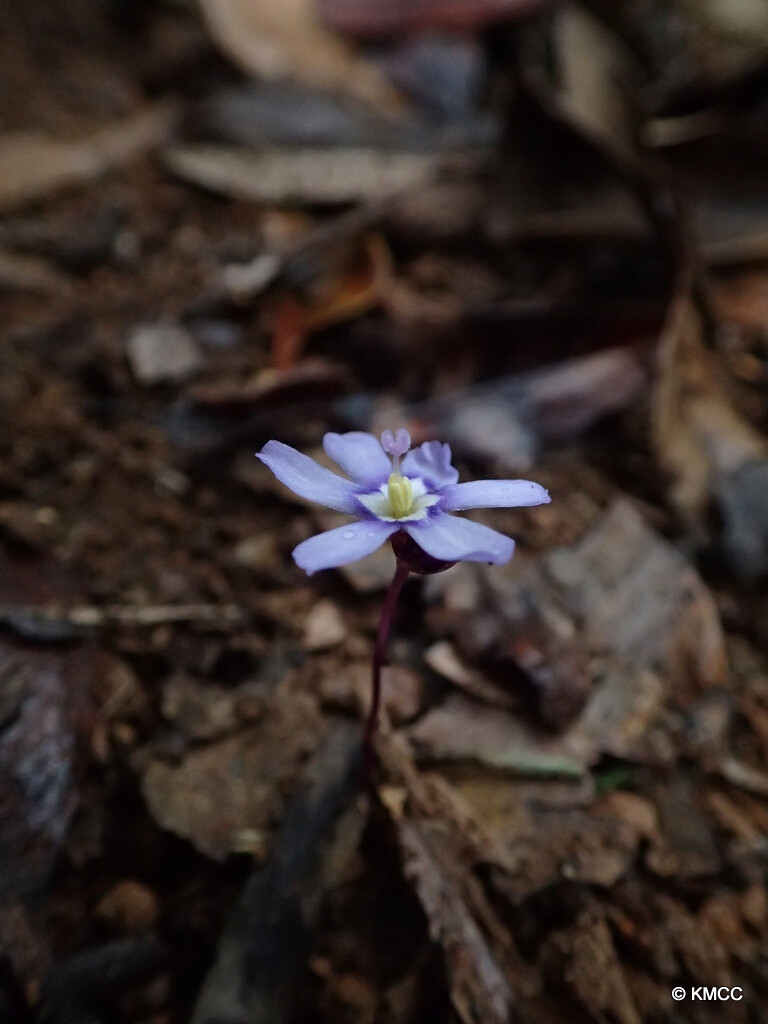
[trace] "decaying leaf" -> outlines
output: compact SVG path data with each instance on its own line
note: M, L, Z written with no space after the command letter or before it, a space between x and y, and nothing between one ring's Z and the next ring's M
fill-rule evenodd
M458 696L451 697L440 706L427 713L409 732L409 737L422 759L483 765L496 770L525 777L578 779L605 752L621 757L647 757L642 744L646 732L657 718L663 702L663 687L658 677L649 672L628 670L615 667L596 688L581 714L565 732L556 736L498 709L490 709Z
M592 125L601 132L626 144L630 143L631 118L626 96L628 71L632 68L629 54L622 48L616 35L612 33L582 7L575 4L567 4L555 14L553 29L553 39L563 98L577 120ZM589 61L584 59L586 52L590 57Z
M434 671L477 700L499 707L508 708L514 706L514 699L511 693L489 680L481 673L474 670L461 661L453 645L448 641L439 641L431 646L425 653L425 662Z
M62 295L67 293L70 286L66 278L55 270L48 262L39 258L20 254L8 249L0 248L0 291L17 291L35 293L43 295Z
M646 861L651 870L662 876L674 876L680 878L692 878L717 872L720 867L720 860L712 828L703 810L697 803L690 776L678 771L670 783L658 793L656 801L661 834L648 851Z
M217 957L201 990L192 1019L193 1024L240 1020L252 1024L276 1024L293 1018L303 990L301 982L312 935L321 913L325 894L343 881L356 852L367 817L367 802L356 798L359 773L359 742L356 728L348 723L336 723L307 766L308 785L291 800L268 862L251 875L221 936Z
M708 72L714 76L725 78L753 65L755 61L763 59L768 51L768 8L758 0L739 0L735 3L724 0L678 0L677 4L691 20L698 30L697 41Z
M387 152L453 150L491 146L499 134L498 121L490 114L479 115L474 108L460 117L454 106L463 99L450 94L444 76L435 79L422 75L418 84L423 88L437 90L450 107L447 116L451 118L444 123L415 110L393 117L338 93L292 82L262 82L223 89L204 101L197 110L200 123L200 135L213 140L259 148L270 147L370 148ZM460 77L463 69L452 60L450 71ZM473 54L477 46L470 41L465 44Z
M616 501L593 530L578 545L550 553L545 560L545 568L570 613L580 620L596 648L609 649L635 668L661 672L667 686L718 685L727 679L727 663L722 626L714 599L694 568L681 553L647 526L637 510L626 500Z
M241 382L227 380L220 383L206 383L193 386L189 392L191 398L199 407L234 413L247 414L277 407L285 407L303 402L328 400L340 397L349 390L351 381L347 369L343 366L318 359L305 359L299 364L289 369L266 368L249 380Z
M707 503L725 475L752 461L765 458L768 453L768 443L734 410L721 385L715 360L704 344L701 317L690 298L683 296L674 303L660 344L660 368L654 407L653 436L660 463L673 479L672 500L688 518L700 518Z
M521 782L476 773L465 775L456 781L457 789L503 850L505 860L487 858L495 891L508 903L516 907L564 879L578 884L612 886L629 873L637 859L647 823L634 821L618 808L595 798L588 785L576 787L552 782Z
M356 54L352 48L320 24L316 17L313 0L287 0L278 4L268 0L201 0L202 9L212 34L226 54L251 76L268 79L292 77L316 86L342 90L355 97L390 109L396 102L397 93L377 68Z
M380 235L367 234L358 245L337 245L334 252L326 252L322 264L298 292L299 298L292 294L284 295L278 302L274 318L272 344L275 366L281 370L290 370L301 356L309 336L320 330L358 317L376 307L380 302L392 276L391 256L384 240Z
M545 443L560 443L578 436L599 419L632 405L646 389L648 378L648 357L641 349L611 349L502 378L411 407L409 414L449 441L455 450L469 456L497 461L502 466L521 471L531 465Z
M119 167L139 155L152 150L168 142L176 119L174 111L165 105L145 110L130 118L99 129L83 139L69 140L51 138L48 134L32 132L0 136L0 211L7 211L68 188L93 182L115 167Z
M547 945L545 955L548 959L553 981L561 985L585 1009L593 1020L611 1019L621 1024L641 1024L641 1018L624 978L621 964L608 927L600 909L596 907L580 915L574 927L553 935Z
M76 716L86 710L85 697L89 683L87 675L88 662L76 654L66 658L53 654L22 652L5 643L0 648L0 861L3 867L0 877L0 905L8 906L37 895L46 881L66 838L77 803L76 770Z
M723 519L723 550L733 569L745 577L761 576L768 567L768 442L733 406L722 384L715 356L704 346L702 319L690 297L681 296L673 303L659 348L659 375L654 400L652 425L654 443L660 464L671 477L671 499L684 517L701 529L708 506L717 504Z
M221 860L233 851L262 852L272 825L281 812L287 789L296 779L302 761L323 736L316 702L307 695L279 689L268 701L264 716L253 726L205 746L192 747L177 764L157 753L145 754L142 769L142 790L151 812L161 826L191 841L202 853Z
M213 739L235 731L239 724L237 704L247 698L243 690L229 690L211 683L203 684L183 674L176 674L163 685L162 710L164 717L176 727L187 742Z
M500 924L471 870L481 845L491 854L495 844L473 816L471 810L448 785L435 778L421 776L413 766L405 746L398 737L385 737L380 745L388 776L387 785L379 790L381 802L390 816L400 847L405 874L414 886L428 920L430 935L444 952L452 1003L462 1024L509 1024L516 1002L512 981L515 953L507 930Z
M495 769L525 776L579 778L584 772L583 756L569 756L569 751L560 738L533 731L518 719L496 708L491 709L455 694L420 719L409 731L408 738L421 758L436 761L452 761L481 764Z
M509 1021L513 997L510 985L500 968L469 908L464 902L456 899L457 878L451 877L461 866L451 862L446 824L431 827L404 820L399 830L405 874L418 893L429 922L431 938L444 949L451 978L451 993L453 1006L463 1024L472 1024L479 1019L494 1024L505 1024Z
M701 195L692 210L692 219L702 257L709 267L720 268L736 267L755 262L754 278L760 274L759 266L765 261L768 250L768 210L761 194L726 194L719 193ZM712 280L713 297L717 300L718 293L728 289L725 282ZM716 313L720 312L721 302L716 302Z
M317 204L337 204L355 202L377 202L426 183L435 175L442 161L440 155L411 153L388 153L370 149L276 149L263 152L213 146L187 146L168 150L165 154L165 163L175 175L201 187L232 197L268 204L292 203Z

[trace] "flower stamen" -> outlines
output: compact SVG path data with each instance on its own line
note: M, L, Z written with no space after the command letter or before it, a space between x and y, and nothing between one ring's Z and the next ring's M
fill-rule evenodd
M413 511L413 488L410 480L402 476L397 469L389 477L387 488L388 501L394 518L399 519L409 516Z

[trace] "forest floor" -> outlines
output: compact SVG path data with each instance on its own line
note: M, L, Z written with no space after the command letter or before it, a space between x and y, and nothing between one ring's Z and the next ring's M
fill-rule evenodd
M450 103L432 119L392 113L382 65L417 92L423 52L406 45L346 82L375 91L375 103L322 90L334 65L310 66L317 82L249 84L185 6L10 1L0 14L0 1020L58 1024L375 1024L768 1022L768 602L762 581L768 568L768 199L762 67L697 89L660 83L643 126L652 154L629 145L607 103L598 127L562 94L593 95L567 51L595 27L549 14L499 41L445 41ZM253 457L273 437L320 457L324 431L405 426L416 440L449 440L463 478L523 475L549 488L551 505L479 516L518 541L514 561L501 568L466 564L407 583L390 645L376 771L366 783L357 763L378 614L395 562L388 548L359 564L307 578L289 557L296 543L344 518L295 499ZM549 32L562 45L560 86L534 44ZM481 70L493 80L495 121L470 85ZM697 985L734 995L725 1002L692 998Z

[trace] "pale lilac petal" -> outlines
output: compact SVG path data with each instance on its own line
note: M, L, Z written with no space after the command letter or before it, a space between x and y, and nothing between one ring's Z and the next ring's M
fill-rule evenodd
M354 515L359 514L360 509L355 497L357 489L353 483L337 475L300 452L281 442L272 440L268 442L257 456L273 473L279 481L301 497L339 511Z
M323 440L323 446L326 454L344 470L354 481L367 486L375 487L386 481L392 470L392 464L375 435L360 431L352 431L344 434L326 433Z
M514 549L514 541L489 527L441 512L422 523L408 524L403 527L411 538L429 555L439 560L454 562L462 560L503 564L511 559Z
M525 480L481 480L445 486L441 493L441 507L447 511L457 511L475 508L503 508L533 506L550 502L550 496L542 486L534 482Z
M403 460L401 466L403 474L409 477L421 477L430 489L438 490L448 485L455 484L459 476L458 471L451 464L451 450L449 445L436 441L430 441L423 444L409 452Z
M325 569L334 568L365 557L379 548L398 528L398 524L370 520L353 522L348 525L339 527L312 537L298 545L293 552L293 556L298 566L309 574Z

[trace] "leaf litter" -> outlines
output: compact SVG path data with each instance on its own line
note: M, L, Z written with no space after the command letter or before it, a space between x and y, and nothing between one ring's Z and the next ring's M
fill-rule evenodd
M764 654L765 279L764 96L764 36L759 23L714 4L543 5L534 3L354 5L205 4L202 22L181 5L40 5L41 28L15 0L0 12L3 244L0 406L0 847L0 1010L24 1020L208 1021L237 1013L242 1020L447 1021L667 1020L674 985L740 985L729 1020L758 1019L765 996L768 669ZM338 525L273 487L250 456L273 436L313 454L326 430L389 428L402 419L419 441L446 435L467 478L532 468L554 496L551 506L480 517L520 540L507 570L462 566L406 589L388 670L377 779L364 792L355 765L379 595L393 573L390 551L307 583L289 563L290 550L318 529Z

